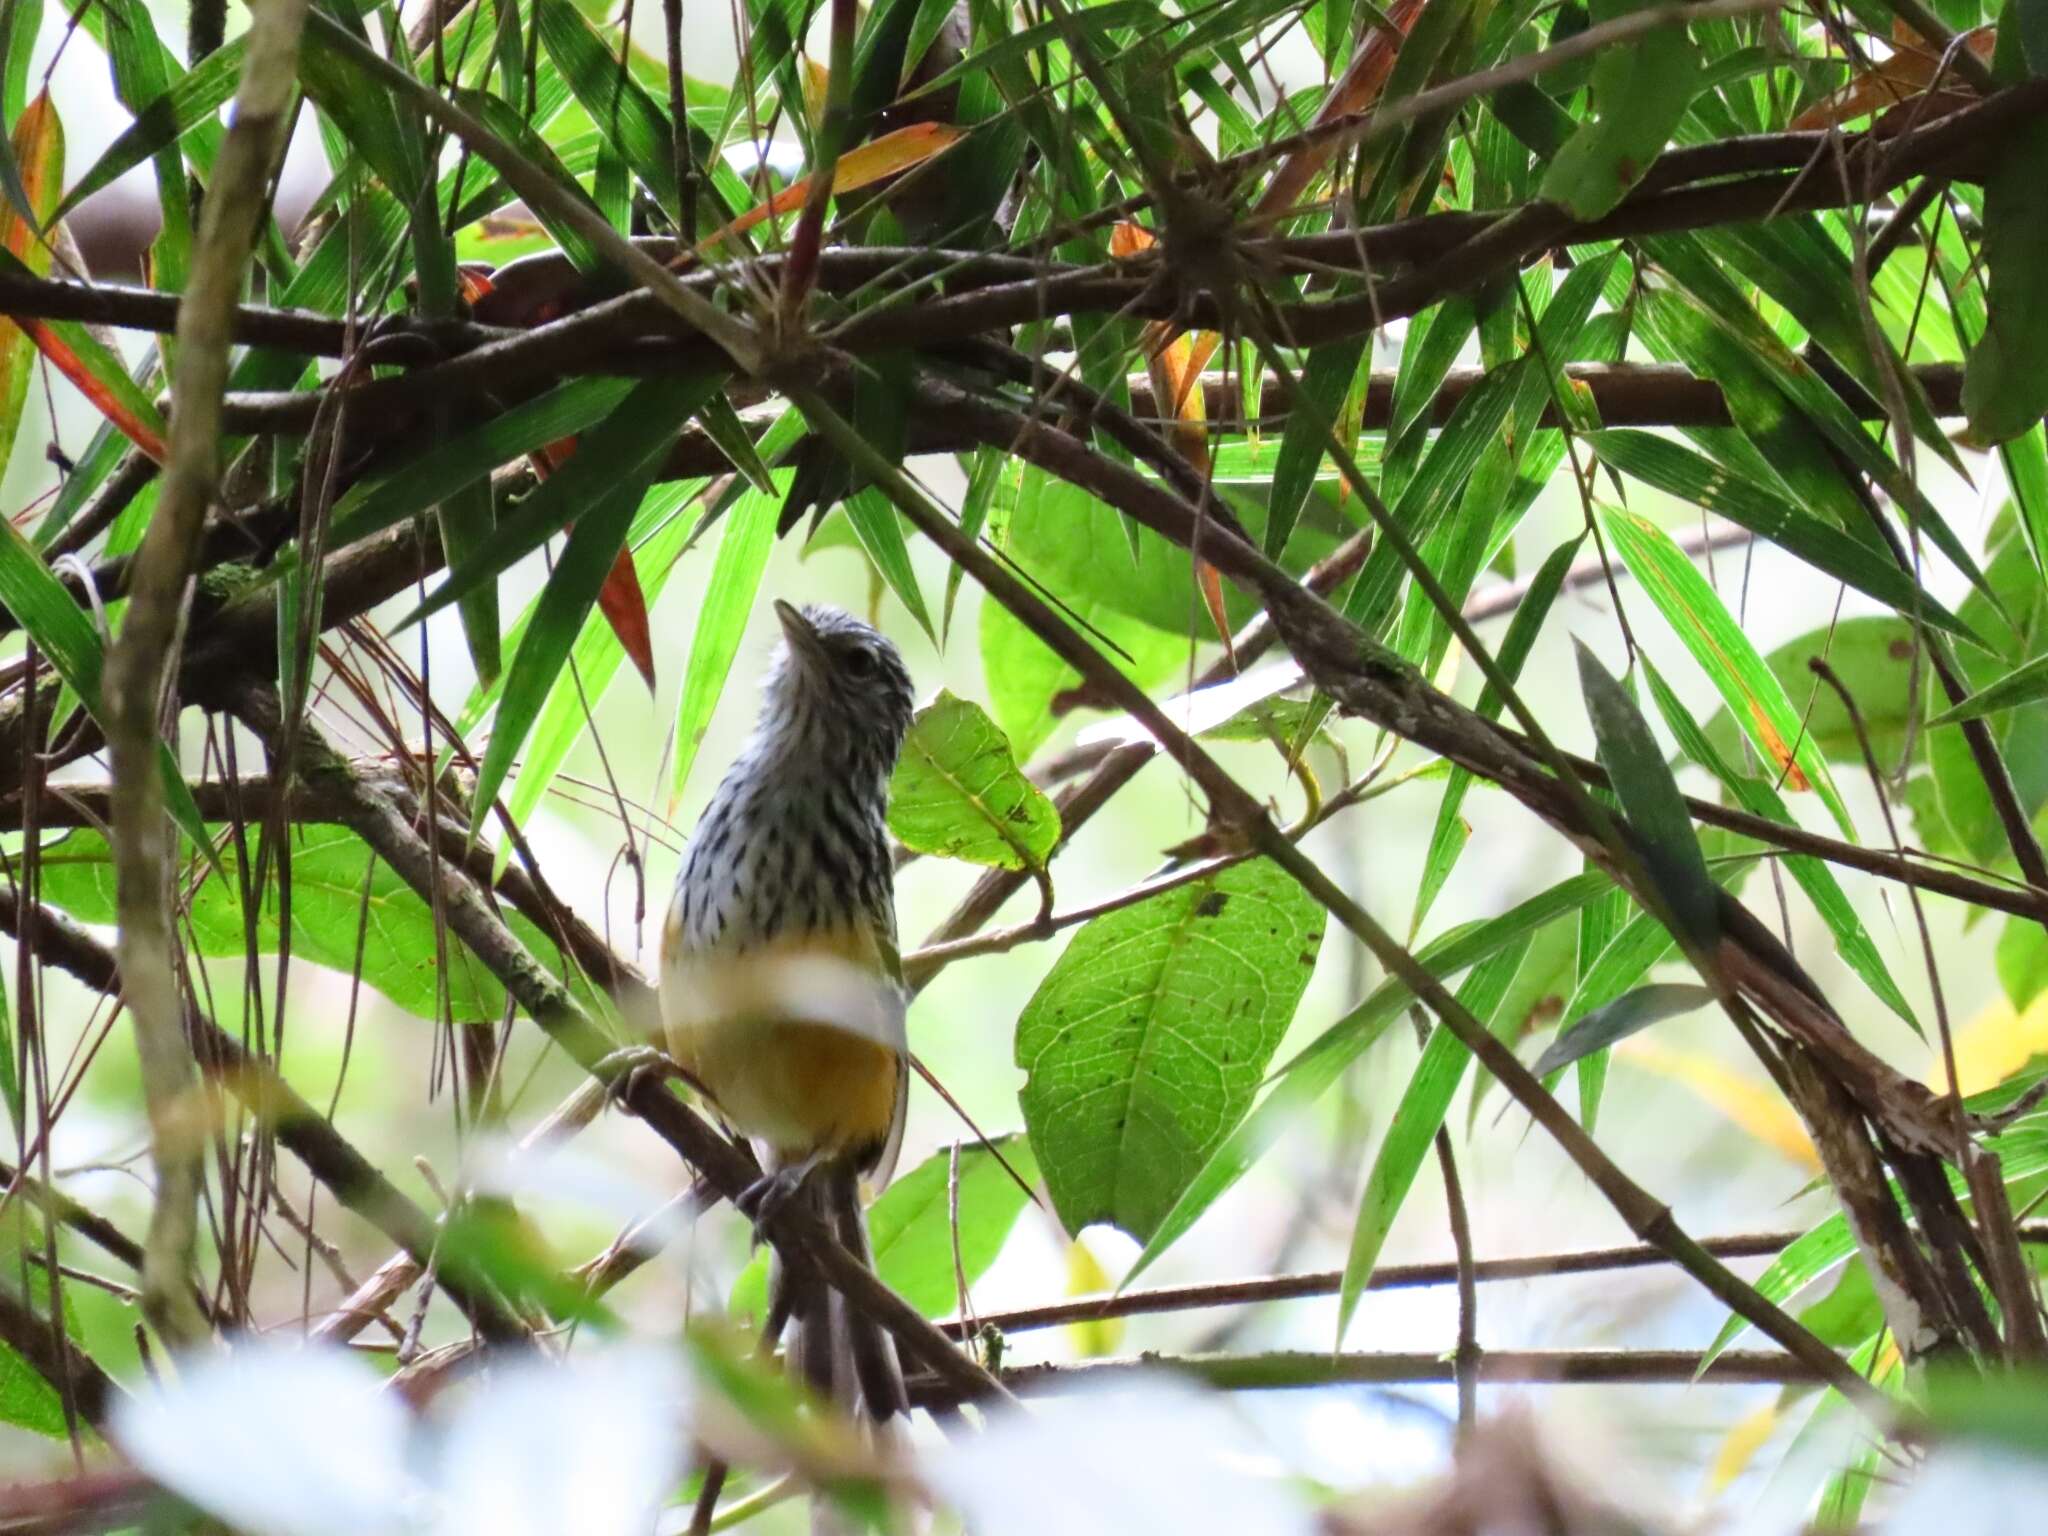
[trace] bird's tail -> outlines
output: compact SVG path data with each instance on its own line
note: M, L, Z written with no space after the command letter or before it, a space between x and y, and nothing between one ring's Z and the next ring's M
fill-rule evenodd
M789 1271L777 1256L772 1267L770 1315L787 1315L790 1330L787 1357L791 1372L846 1413L885 1426L897 1415L908 1415L907 1394L894 1342L881 1326L847 1305L845 1299L811 1273ZM849 1164L829 1164L816 1170L795 1197L805 1201L853 1256L871 1268L873 1263L856 1170Z

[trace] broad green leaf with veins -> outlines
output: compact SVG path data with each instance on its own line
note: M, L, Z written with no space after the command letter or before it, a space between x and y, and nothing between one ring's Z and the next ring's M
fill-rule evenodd
M1143 1240L1149 1237L1209 1156L1247 1111L1315 966L1327 915L1290 876L1266 861L1253 861L1096 919L1078 932L1018 1020L1015 1060L1028 1074L1021 1098L1026 1124L1059 1216L1071 1233L1104 1220Z

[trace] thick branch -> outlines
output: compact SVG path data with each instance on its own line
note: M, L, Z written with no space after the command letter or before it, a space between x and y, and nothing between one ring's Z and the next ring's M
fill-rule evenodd
M117 879L121 973L138 1044L158 1184L143 1273L143 1310L172 1344L193 1345L208 1333L187 1289L197 1237L196 1210L202 1179L201 1113L180 1021L180 992L169 906L175 837L166 813L160 767L159 709L205 514L216 496L220 450L219 410L228 372L232 314L266 202L269 179L293 94L304 0L272 0L254 13L232 120L205 201L187 289L179 305L173 406L163 486L137 565L128 612L106 662L106 722L115 789L113 840Z

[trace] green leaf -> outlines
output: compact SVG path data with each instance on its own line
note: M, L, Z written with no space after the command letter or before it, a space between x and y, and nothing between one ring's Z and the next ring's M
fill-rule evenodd
M1602 505L1602 522L1640 587L1646 592L1712 683L1771 769L1793 789L1813 788L1848 838L1855 832L1822 753L1805 730L1783 687L1691 559L1655 524L1624 508Z
M90 715L104 727L106 723L101 687L105 656L101 637L87 616L9 519L0 518L0 601L28 633ZM214 856L192 795L167 744L161 744L159 754L167 810L177 825L210 862Z
M1777 646L1764 660L1799 710L1807 733L1830 761L1862 767L1862 752L1846 708L1839 696L1816 677L1808 664L1813 657L1825 658L1855 699L1867 736L1881 763L1897 761L1906 744L1909 724L1917 714L1911 688L1915 674L1913 629L1904 619L1870 614L1842 620ZM1742 753L1743 734L1724 705L1710 720L1704 732L1714 751L1731 760ZM1926 681L1927 663L1923 655L1918 665L1922 683Z
M781 498L794 471L777 471L776 490L769 494L749 488L726 514L725 525L697 619L679 701L671 803L679 801L728 678L757 595L774 538Z
M978 705L944 691L913 720L892 780L888 813L889 827L906 846L918 852L1011 870L1043 869L1060 835L1060 818L1051 801L1019 771L1006 737Z
M587 619L568 663L556 680L530 735L507 805L514 824L523 826L548 790L572 747L590 727L590 716L618 670L625 651L608 620L601 613ZM652 610L694 532L692 520L682 511L703 487L703 481L659 485L643 500L633 535L635 567L646 601ZM639 524L653 529L642 539ZM509 845L500 852L501 861L510 854Z
M2030 121L2016 128L2001 144L2001 154L1984 185L1982 258L1989 274L1986 280L1987 323L1983 335L1968 357L1962 401L1973 437L1982 443L2000 442L2033 429L2048 409L2048 372L2040 365L2048 347L2048 270L2038 258L2048 239L2048 125Z
M725 393L714 396L698 414L697 421L707 436L732 465L756 488L765 492L773 488L770 472L753 439Z
M1439 1020L1432 1031L1368 1172L1341 1282L1336 1344L1339 1348L1397 1216L1455 1096L1472 1056L1466 1044ZM1530 938L1525 934L1476 967L1457 991L1458 1001L1483 1022L1491 1020L1528 951Z
M505 101L484 91L455 90L450 99L473 114L491 130L550 176L559 186L593 209L597 207L542 135ZM607 264L581 228L541 208L533 212L561 252L582 276L595 276L607 271ZM516 6L505 5L504 12L516 16Z
M1312 1104L1371 1046L1414 1000L1409 988L1389 978L1355 1008L1334 1023L1276 1073L1268 1093L1234 1131L1222 1141L1159 1224L1123 1283L1128 1285L1175 1242L1287 1132L1297 1127ZM1417 960L1440 979L1453 976L1575 911L1614 887L1604 874L1592 873L1565 880L1487 922L1464 925L1423 946Z
M1162 20L1158 8L1147 0L1108 0L1104 2L1020 29L1005 29L995 42L973 52L924 83L903 99L908 100L940 90L958 79L995 73L1007 65L1019 64L1033 58L1041 50L1064 39L1085 47L1096 33Z
M307 824L294 828L291 855L291 945L294 962L310 962L347 976L357 974L357 934L362 938L361 981L421 1020L441 1017L437 999L444 983L454 1021L495 1023L503 1017L504 989L452 935L447 937L445 969L438 957L434 914L425 902L354 833L336 826ZM114 870L108 845L98 832L78 831L43 849L41 878L44 898L83 923L112 926L116 919ZM189 940L200 955L240 960L246 952L245 916L240 892L249 876L240 867L235 839L228 838L220 855L222 872L204 877L189 894ZM264 893L251 917L258 953L276 953L279 939L278 903L274 888ZM508 923L537 958L558 969L559 948L517 913L507 913Z
M1807 855L1787 855L1783 862L1828 925L1842 958L1892 1011L1918 1032L1920 1025L1828 864ZM1751 813L1790 826L1797 823L1771 783L1737 772L1719 753L1666 682L1645 657L1645 673L1654 702L1683 753L1713 773L1740 806Z
M1892 608L1977 643L1978 637L1957 617L1931 597L1891 560L1797 509L1770 490L1733 474L1682 444L1635 429L1607 429L1587 434L1602 459L1648 485L1717 513L1775 543L1809 565Z
M1677 279L1706 314L1743 346L1852 467L1868 475L1902 508L1911 522L1980 590L1987 589L1983 572L1922 489L1858 419L1839 393L1773 330L1726 269L1729 262L1702 237L1683 233L1648 238L1640 243L1660 267ZM1946 457L1955 453L1944 437L1934 431L1933 438ZM1803 295L1784 293L1779 301L1797 300Z
M1948 725L1982 717L2036 702L2048 695L2048 656L2040 656L2016 668L1927 721L1930 726Z
M1323 423L1341 421L1345 399L1361 366L1367 366L1365 338L1359 336L1310 349L1296 385L1312 406L1289 412L1272 470L1265 549L1269 557L1276 557L1297 522L1322 467L1328 443Z
M2015 1012L2023 1014L2048 986L2048 934L2036 920L2014 916L2005 920L1995 951L1995 964L2000 981Z
M331 514L332 542L338 549L426 511L521 455L591 428L617 411L633 389L632 380L593 377L569 380L443 444L429 446L382 474L357 483L337 500Z
M672 127L666 114L627 71L621 69L615 53L570 0L533 0L534 25L546 50L600 134L611 143L662 206L672 212L680 206Z
M844 501L847 518L868 558L925 633L936 642L936 635L911 562L900 516L885 494L873 487L862 488Z
M484 822L533 724L566 665L570 651L590 615L604 581L616 563L641 500L658 466L651 457L623 469L594 506L579 512L571 534L549 577L507 674L473 796L472 833Z
M980 605L978 628L982 668L992 709L1020 760L1028 760L1060 725L1053 706L1060 696L1083 683L1083 677L995 599L985 597ZM1065 597L1064 604L1085 636L1119 671L1146 690L1163 683L1188 664L1190 649L1187 638L1165 632L1094 600Z
M246 51L246 38L239 37L213 52L146 106L69 191L55 215L59 220L130 170L196 131L219 133L218 111L233 97Z
M1535 575L1496 654L1496 664L1511 683L1517 679L1583 540L1576 538L1554 549ZM1410 932L1418 932L1466 842L1468 833L1459 811L1473 780L1469 770L1454 765L1444 791L1417 892ZM1483 719L1496 719L1505 702L1489 682L1474 709Z
M1093 920L1078 932L1017 1020L1016 1061L1028 1074L1019 1102L1056 1208L1070 1233L1105 1220L1142 1239L1150 1237L1208 1158L1240 1122L1288 1025L1316 962L1327 915L1290 877L1269 862L1254 860Z
M675 373L642 380L593 431L582 439L575 454L499 521L497 535L491 545L466 564L451 568L446 579L397 628L422 620L504 571L611 494L619 483L636 482L643 489L657 471L681 426L724 381L715 373Z
M869 1210L870 1236L877 1272L887 1285L927 1317L943 1316L955 1310L958 1300L951 1194L953 1153L945 1148L894 1181ZM994 1152L980 1145L962 1145L958 1152L958 1208L957 1251L960 1268L970 1286L995 1262L1028 1201L1016 1179L1033 1180L1037 1170L1027 1138L1014 1134L993 1139Z
M1649 881L1683 937L1697 946L1710 946L1719 935L1718 897L1677 785L1633 699L1581 642L1575 641L1581 682L1602 762L1634 832Z
M1653 983L1632 989L1604 1006L1573 1019L1542 1054L1532 1070L1543 1077L1665 1019L1712 1005L1715 996L1709 989L1695 984Z
M1564 206L1580 221L1600 218L1623 199L1650 167L1685 114L1700 80L1701 57L1682 25L1659 28L1634 41L1606 46L1597 53L1591 75L1591 100L1595 118L1580 125L1555 156L1541 184L1541 197ZM1628 14L1655 0L1594 0L1588 9L1596 25Z

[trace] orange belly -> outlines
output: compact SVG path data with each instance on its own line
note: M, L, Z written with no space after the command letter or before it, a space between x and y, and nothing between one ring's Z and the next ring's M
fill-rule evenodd
M830 1026L753 1020L700 1021L671 1031L671 1049L681 1066L712 1096L722 1116L739 1132L771 1147L780 1163L794 1163L818 1153L864 1155L885 1145L896 1115L901 1069L898 1054L881 1045Z

